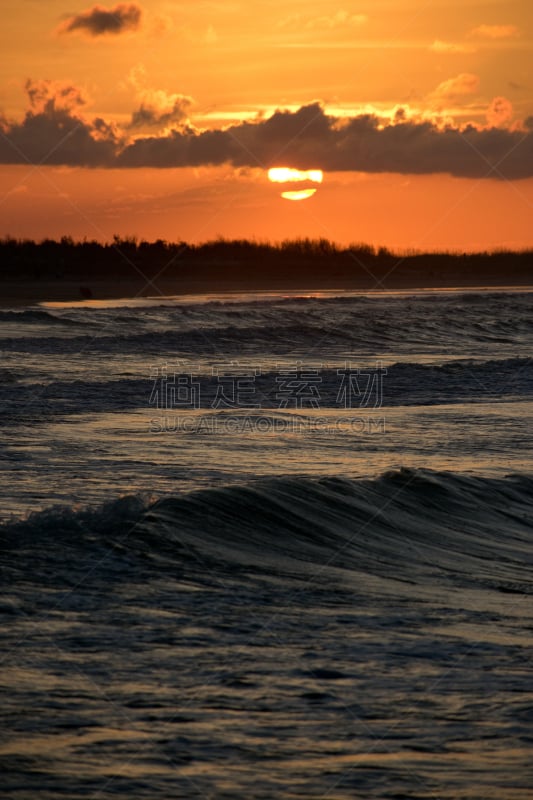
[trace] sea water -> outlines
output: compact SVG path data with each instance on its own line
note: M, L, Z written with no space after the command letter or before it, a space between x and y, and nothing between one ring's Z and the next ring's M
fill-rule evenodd
M533 294L526 292L315 293L311 291L54 304L0 311L1 504L0 544L2 570L0 796L19 800L69 798L445 798L525 800L532 797L533 695L531 664L533 637Z

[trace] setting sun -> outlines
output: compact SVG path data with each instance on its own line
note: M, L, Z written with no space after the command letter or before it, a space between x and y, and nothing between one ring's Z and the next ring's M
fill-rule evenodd
M290 183L307 183L309 182L321 184L323 180L323 171L318 169L306 170L302 170L286 167L269 168L268 177L271 182L283 184ZM281 193L281 198L293 201L299 201L307 199L313 196L317 190L316 188L307 188L298 190L286 190Z
M281 196L282 198L294 201L298 201L307 199L312 196L316 193L316 189L303 189L305 190L290 191L286 191L282 192Z
M276 183L297 182L309 181L317 183L322 183L323 179L323 171L316 169L304 171L286 167L269 168L268 174L269 180Z

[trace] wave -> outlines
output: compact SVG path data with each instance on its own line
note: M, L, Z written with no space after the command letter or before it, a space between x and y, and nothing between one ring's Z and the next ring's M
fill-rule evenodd
M33 309L27 309L19 311L9 310L0 311L0 323L46 324L63 325L83 325L83 323L62 316L60 317L43 310Z
M2 344L7 350L47 354L76 354L82 349L90 349L92 353L150 354L167 353L189 356L224 352L232 356L267 354L279 355L313 351L322 353L447 352L456 356L488 351L507 345L509 355L526 353L533 328L531 314L533 295L489 295L473 295L449 297L305 298L288 298L265 302L174 304L137 309L135 313L117 313L117 309L70 309L68 318L40 310L0 312L0 322L49 323L56 327L47 335L33 335L22 326L18 338L11 336ZM92 335L78 331L61 332L61 325L89 326Z
M521 594L533 594L533 476L522 475L494 478L423 470L403 469L385 473L378 478L353 480L328 477L319 479L289 478L261 479L242 485L213 488L163 498L154 502L143 496L124 497L94 509L52 508L0 526L0 541L7 578L27 580L28 562L43 581L62 570L66 580L76 581L76 569L98 569L106 579L131 580L136 570L196 569L204 578L242 573L295 577L327 584L332 580L355 587L369 577L386 585L454 586Z
M377 381L381 374L376 363L361 368L361 375L350 378L348 371L329 368L317 369L315 383L312 375L308 382L307 401L299 400L301 412L314 408L345 410L346 405L352 410L419 405L427 406L460 403L479 403L526 400L533 396L533 358L512 358L484 361L461 359L438 364L396 363L384 368L379 389ZM97 413L150 408L156 413L167 411L178 413L184 409L163 399L166 384L159 380L133 376L104 381L78 380L58 380L47 383L28 382L25 375L12 370L0 370L0 403L2 407L2 422L18 421L23 413L38 411L40 415L69 415L81 413ZM286 399L288 409L295 409L296 397L279 382L279 372L266 372L253 377L254 394L249 401L258 403L263 410L280 410ZM205 375L194 378L200 385L198 408L211 411L215 408L219 382L217 376ZM194 373L194 366L176 362L168 364L168 375L172 382L173 368L177 377ZM250 413L243 399L241 407L234 409L236 413ZM349 380L352 380L350 400L344 392ZM18 378L25 378L24 383L19 383Z
M233 356L253 356L259 353L286 355L304 353L320 348L321 352L373 353L393 349L402 351L402 346L412 350L413 345L441 352L456 346L460 337L459 343L462 348L468 335L468 345L513 344L513 334L472 326L470 330L456 322L439 331L437 324L413 323L401 330L384 320L363 321L346 318L341 326L335 321L321 320L302 320L292 323L267 324L260 322L251 325L249 320L240 325L200 326L195 330L170 329L155 331L145 331L118 329L111 334L79 335L61 339L55 336L41 337L11 337L2 343L3 349L46 354L74 354L89 349L94 353L147 354L174 353L184 357L194 354L216 356L222 351Z

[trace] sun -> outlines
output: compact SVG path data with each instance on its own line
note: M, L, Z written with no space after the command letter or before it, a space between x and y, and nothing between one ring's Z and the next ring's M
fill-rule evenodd
M321 184L323 180L323 171L318 169L304 170L300 170L288 167L275 167L268 170L268 177L271 182L275 183L286 184L301 183L306 184L310 183ZM299 201L307 199L313 196L316 192L318 188L312 187L298 189L286 189L281 193L281 197L293 201Z
M313 189L309 189L293 191L291 190L282 192L281 195L282 198L294 201L304 200L312 196L316 193L317 189L311 188Z

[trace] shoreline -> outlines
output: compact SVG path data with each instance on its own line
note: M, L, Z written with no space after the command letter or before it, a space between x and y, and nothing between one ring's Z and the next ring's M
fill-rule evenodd
M383 295L409 292L440 291L444 292L467 291L533 291L533 282L513 281L503 277L499 278L492 276L482 283L465 278L462 282L455 275L448 281L429 276L423 280L388 280L385 286L378 281L323 281L310 279L308 284L300 280L272 281L265 280L247 281L224 280L212 281L164 281L156 285L160 295L150 283L125 281L89 281L82 284L77 281L40 281L0 282L0 309L34 306L43 303L82 302L113 300L161 299L209 295L271 293L334 293L332 292Z

